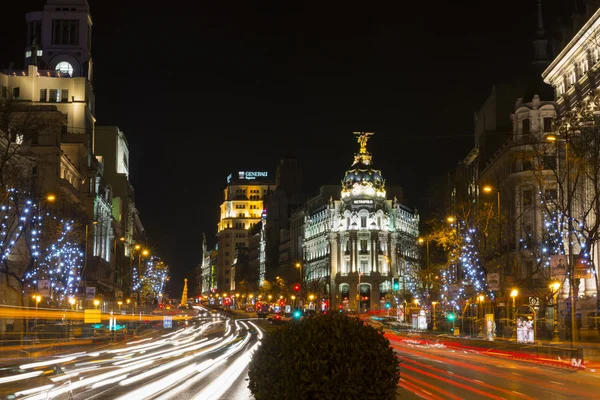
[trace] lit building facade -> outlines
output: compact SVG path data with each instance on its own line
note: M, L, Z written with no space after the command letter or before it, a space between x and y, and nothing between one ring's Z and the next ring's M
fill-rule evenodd
M306 290L316 295L323 307L367 310L380 308L384 297L393 294L392 279L397 278L401 284L404 280L400 278L419 262L419 251L417 243L419 231L419 217L417 213L402 205L397 198L388 199L384 180L381 172L373 167L371 154L367 152L366 144L371 133L357 133L360 149L354 158L354 162L343 178L338 199L334 200L332 195L326 200L322 194L308 201L305 208L300 212L304 214L303 255L303 280Z
M227 179L227 185L224 191L224 201L220 207L220 218L217 231L217 242L218 250L216 280L216 290L227 292L236 290L235 284L236 280L231 267L234 261L235 251L238 247L248 247L248 231L262 220L264 207L263 202L265 197L275 186L274 182L270 181L268 172L258 171L239 171L235 175L231 174Z
M46 112L57 111L63 119L60 135L50 144L48 136L33 135L29 144L37 159L32 174L40 182L37 190L54 192L57 198L55 207L73 217L81 211L83 215L77 215L85 248L85 263L83 267L81 289L89 293L95 292L106 300L112 300L118 286L115 265L115 252L117 238L113 225L113 194L104 177L104 158L95 155L95 96L91 84L92 72L91 49L91 17L87 0L48 0L43 10L26 14L27 38L25 53L25 69L9 69L0 74L0 101L10 101L24 107L29 107L31 112ZM54 147L59 147L61 151L52 153Z
M565 143L569 142L569 134L576 135L581 126L598 130L598 110L600 103L598 92L600 85L600 12L597 2L586 2L586 20L579 28L542 74L545 82L553 87L559 118L556 134L564 136L559 138L557 149L563 147L564 153L557 150L559 164L565 171L567 163ZM577 231L579 227L587 227L595 225L598 219L596 203L597 185L591 173L577 179L577 183L572 183L572 217L577 220L578 227L571 231ZM597 326L598 309L597 305L598 287L598 262L594 262L592 267L588 269L589 274L587 278L576 279L573 286L578 299L576 303L576 311L581 317L582 326ZM565 253L572 252L574 259L588 252L590 260L598 260L600 256L600 248L594 244L588 249L579 247L581 243L586 243L586 234L573 241L573 246L568 246L569 239L564 240ZM567 173L561 173L561 180L556 184L559 188L558 193L568 193L567 184L570 180L563 178ZM581 167L577 164L576 155L570 159L572 174L580 174ZM567 299L569 295L569 285L564 284L561 297ZM591 165L581 164L590 168L594 161L586 161ZM598 155L584 154L591 158ZM560 126L564 120L566 125Z

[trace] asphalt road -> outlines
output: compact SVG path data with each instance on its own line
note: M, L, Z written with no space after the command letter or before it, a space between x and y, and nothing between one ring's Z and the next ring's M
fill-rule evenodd
M83 400L112 399L247 399L251 397L246 383L248 361L263 332L251 321L232 321L226 317L210 316L196 319L187 326L163 335L134 341L110 348L93 351L83 351L41 360L32 360L18 365L13 375L5 373L0 378L0 388L5 393L9 386L12 391L7 398L29 399L79 399Z
M15 364L13 370L0 370L0 398L19 399L75 399L79 400L112 399L162 399L243 400L253 398L248 390L247 368L251 355L264 333L256 320L231 320L224 316L208 316L194 319L189 325L165 334L157 334L108 347L75 351L50 358L25 360ZM553 367L491 356L481 352L448 348L441 344L425 344L421 341L388 333L388 337L402 363L398 399L542 399L600 399L600 372L593 369L577 370Z
M554 400L600 399L600 372L593 369L578 370L554 367L502 358L471 351L446 348L443 344L431 345L423 345L404 337L389 335L389 339L402 362L399 399L421 398L434 400L441 399L548 399Z

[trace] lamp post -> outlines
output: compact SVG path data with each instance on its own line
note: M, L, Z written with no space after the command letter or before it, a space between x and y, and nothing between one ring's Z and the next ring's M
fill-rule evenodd
M97 310L98 308L99 310L99 306L100 302L98 299L94 299L93 303Z
M483 322L485 315L483 308L483 303L485 299L485 296L483 295L479 295L478 298L479 303L479 307L481 310L481 317L478 325L479 329L478 337L483 337Z
M36 313L35 324L36 328L37 326L38 317L37 312L39 308L39 304L41 300L42 299L40 295L34 295L33 298L35 300L36 304Z
M435 331L437 329L436 322L436 305L439 303L436 301L432 301L431 303L433 307L432 317L433 321L433 325L432 329Z
M431 241L422 237L418 239L418 242L421 244L425 243L426 245L426 256L425 267L427 268L429 264L429 242Z
M514 319L512 332L516 340L517 326L517 322L516 317L517 319L516 312L516 298L518 295L518 291L517 289L513 289L510 294L510 295L513 300L513 317Z
M554 314L553 323L552 342L556 342L560 341L558 327L558 292L562 284L558 281L555 281L551 283L550 287L553 293Z
M570 167L569 158L569 148L568 144L569 136L569 130L570 126L567 122L567 126L564 132L564 138L559 138L560 135L550 134L545 136L546 140L550 142L555 142L564 141L565 145L565 168L567 188L567 210L568 234L567 238L568 244L569 281L569 285L571 301L570 308L571 320L570 335L571 347L573 347L573 341L578 340L578 336L576 320L576 300L577 302L575 291L576 285L575 281L574 266L572 228L572 209L573 197L571 191Z

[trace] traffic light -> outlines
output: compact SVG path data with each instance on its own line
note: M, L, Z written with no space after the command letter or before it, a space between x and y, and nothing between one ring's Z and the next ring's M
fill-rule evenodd
M293 318L296 319L300 319L301 315L302 317L302 312L299 310L295 310L293 313Z
M385 307L389 309L391 306L391 305L388 301L385 305Z
M300 291L301 286L299 285L301 284L298 283L294 284L293 289L293 290L297 292Z
M394 291L398 291L400 288L399 279L397 278L392 278L392 286Z
M453 321L455 318L455 314L453 313L449 313L447 314L447 318L449 321Z

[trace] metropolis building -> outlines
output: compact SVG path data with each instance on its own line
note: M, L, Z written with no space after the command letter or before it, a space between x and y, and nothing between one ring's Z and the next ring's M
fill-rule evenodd
M389 200L384 179L380 171L374 168L371 155L367 150L366 144L372 133L356 132L360 148L342 181L338 199L324 199L322 195L308 201L305 208L301 211L304 215L303 256L303 279L309 292L316 294L322 308L364 310L381 308L385 296L397 293L394 289L404 290L404 276L418 261L419 253L417 245L419 218L418 213L401 204L396 197ZM392 278L398 279L401 286L393 289Z

